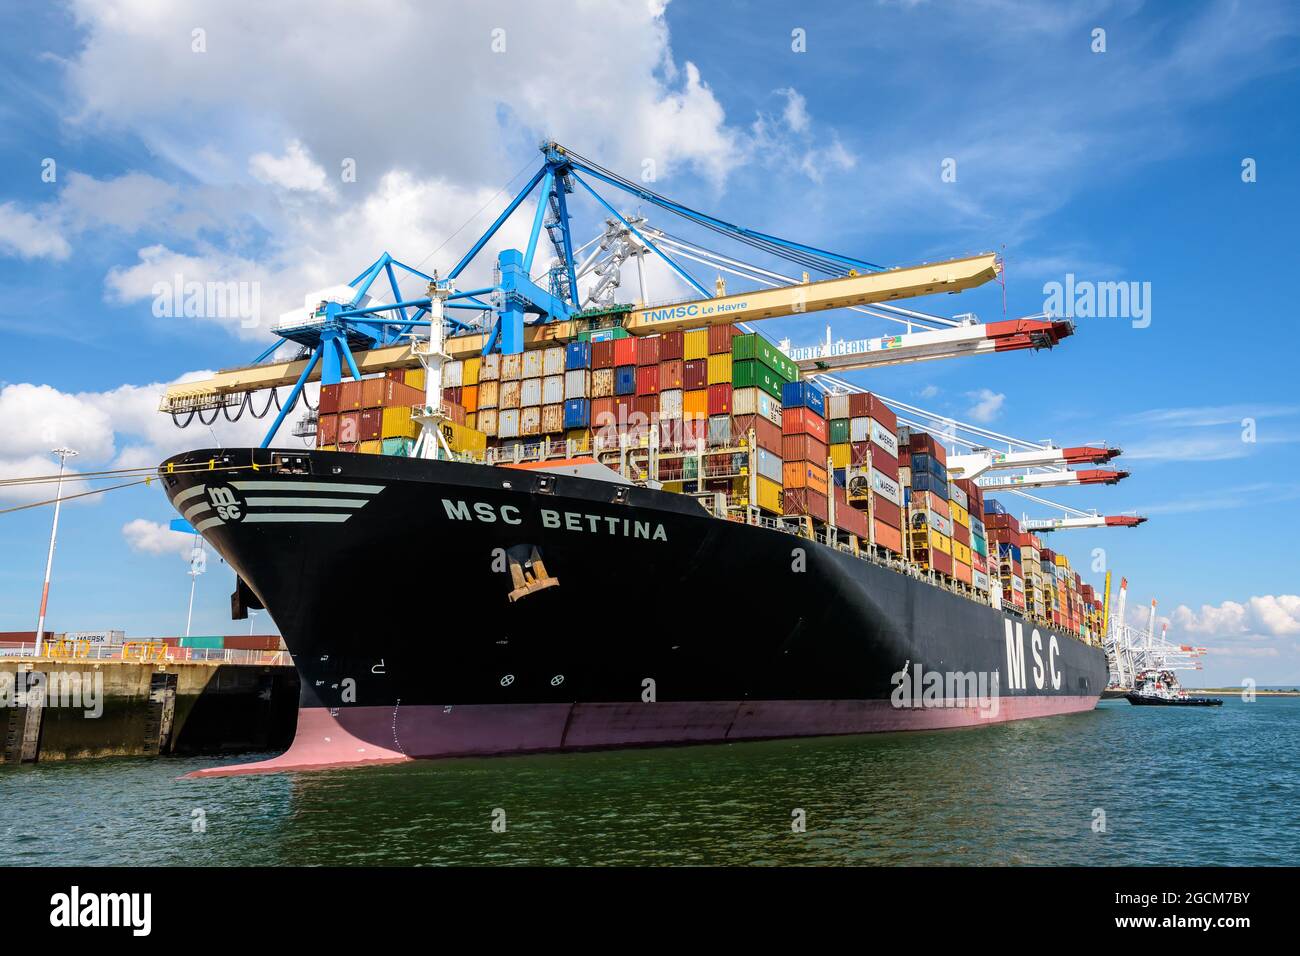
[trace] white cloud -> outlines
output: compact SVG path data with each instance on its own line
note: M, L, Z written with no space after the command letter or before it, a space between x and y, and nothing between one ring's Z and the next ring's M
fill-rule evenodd
M785 96L787 100L783 115L786 124L793 132L800 133L808 129L810 120L807 110L806 98L793 88L783 88L775 91L779 95Z
M1171 630L1200 637L1228 640L1274 638L1300 634L1300 595L1284 595L1253 596L1243 603L1226 601L1216 606L1204 605L1197 611L1182 604L1171 615Z
M287 189L313 192L324 190L327 186L326 171L314 161L299 141L294 140L287 144L285 155L279 157L266 153L258 153L250 158L249 169L253 176L264 183Z
M941 391L939 387L932 384L929 384L922 388L919 394L923 398L932 398L937 396Z
M993 421L999 413L1005 401L1006 396L1002 393L996 393L986 387L972 392L967 392L967 397L976 400L966 414L969 419L978 423L987 423Z
M122 534L130 548L139 552L156 555L173 554L188 559L193 547L193 536L185 533L173 531L166 525L138 517L122 526Z
M45 258L60 260L67 259L71 253L71 246L61 232L56 219L49 217L47 208L41 216L21 210L12 202L0 203L0 251L26 259Z

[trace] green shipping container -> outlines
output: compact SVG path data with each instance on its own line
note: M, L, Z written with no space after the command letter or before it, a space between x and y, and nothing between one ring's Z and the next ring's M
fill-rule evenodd
M756 332L732 337L732 358L737 361L756 360L775 372L785 381L792 382L798 380L799 374L797 365L774 345Z
M221 636L201 636L197 637L187 637L181 638L180 647L211 649L222 649L224 645L224 638Z
M621 339L630 337L631 333L621 326L616 327L581 331L578 336L578 341L603 341Z
M382 439L382 454L387 455L405 457L409 457L414 446L414 440L406 437Z
M779 401L781 397L781 388L784 382L777 373L756 359L732 362L732 389L758 387ZM739 336L732 340L735 341L744 336Z
M831 419L829 429L830 444L842 444L850 442L850 419Z

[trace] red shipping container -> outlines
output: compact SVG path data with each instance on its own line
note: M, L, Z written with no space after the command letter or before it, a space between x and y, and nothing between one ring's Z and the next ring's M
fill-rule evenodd
M828 432L825 419L807 407L792 407L782 409L782 426L784 434L811 434L824 444L828 441Z
M666 333L661 336L660 355L660 361L681 360L684 354L684 332L680 331Z
M323 414L319 416L317 431L317 446L332 445L338 442L338 414Z
M355 410L361 408L361 382L356 380L348 380L340 383L339 388L339 397L338 410L342 412Z
M684 388L683 379L684 364L681 359L661 361L659 368L659 387L661 391Z
M637 396L657 395L660 389L659 375L660 369L657 363L652 365L642 365L636 368L636 392Z
M658 415L659 399L657 395L645 395L635 397L632 404L633 413L642 417L648 423L656 420Z
M340 442L338 447L340 452L355 453L359 452L359 442L346 443Z
M870 463L875 469L892 478L898 479L899 469L898 459L885 452L876 444L872 442L856 442L851 444L850 463L856 466L865 466L868 461L868 451L870 455Z
M341 413L338 418L337 441L343 451L343 444L357 444L360 440L360 411Z
M877 519L874 524L875 540L877 545L900 555L902 554L902 534L900 530L885 524Z
M616 396L614 399L614 413L619 427L626 427L633 410L633 396Z
M829 452L828 446L813 436L806 433L799 434L784 434L782 444L782 459L787 462L800 461L810 461L820 466L825 467Z
M873 394L868 393L866 407L868 417L873 419L892 433L896 435L898 426L896 414L886 404Z
M383 406L384 386L388 380L382 376L371 378L361 380L361 408L377 408Z
M596 369L605 368L614 368L616 364L615 359L615 340L591 342L592 367Z
M728 384L716 384L708 386L708 412L710 416L719 415L727 415L731 413L732 386Z
M225 649L268 651L277 651L281 649L281 638L277 635L228 635L223 638L223 645Z
M785 488L783 494L783 513L788 516L809 515L823 522L827 520L827 499L825 495L806 488Z
M462 399L462 387L459 386L455 387L444 387L443 392L443 401L460 404Z
M661 337L657 335L650 335L636 338L636 364L640 366L656 365L661 361L660 354Z
M732 340L733 336L740 333L732 324L711 326L708 333L708 346L710 354L730 354L732 350Z
M953 521L952 536L953 541L969 546L971 542L970 529Z
M360 441L371 441L380 439L382 434L382 408L364 408L359 415L359 427L358 436Z
M902 508L877 494L873 498L874 515L877 520L897 529L901 529L902 523Z
M708 427L708 418L696 418L694 419L684 419L682 423L682 438L683 446L689 450L695 449L701 441L707 441Z
M591 427L597 429L610 426L616 423L615 399L611 397L593 399L591 403Z
M783 457L783 437L780 427L769 419L758 415L749 415L745 416L736 416L734 420L734 431L737 436L745 436L752 429L755 434L755 446L769 451L778 456Z
M946 451L943 445L936 440L931 435L924 433L913 433L909 446L912 453L921 453L930 455L946 466Z
M340 391L340 384L323 385L320 390L319 401L319 411L321 415L334 414L339 411Z
M386 407L424 405L425 397L424 391L392 379L386 376L382 379L375 380L381 383L382 387L381 406Z
M701 389L707 387L707 359L696 359L683 362L683 389Z
M614 366L636 365L637 339L629 337L614 340Z
M932 567L940 573L948 576L952 576L953 570L953 560L951 555L931 549L930 552L930 562Z

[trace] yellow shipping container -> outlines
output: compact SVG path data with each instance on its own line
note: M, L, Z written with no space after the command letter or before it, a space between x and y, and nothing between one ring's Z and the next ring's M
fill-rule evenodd
M359 452L363 454L382 454L382 441L378 440L362 441L359 446Z
M683 412L683 418L700 418L707 417L708 411L708 389L693 389L684 391L682 400Z
M843 444L834 444L830 446L830 455L833 468L837 469L849 467L851 455L851 444L845 443Z
M732 357L730 353L725 354L709 355L707 359L707 381L709 385L720 384L729 384L732 380Z
M1069 561L1067 556L1058 553L1055 557L1055 566L1069 568Z
M325 451L337 451L338 449L337 444L330 444L321 446L316 450Z
M971 564L971 552L968 546L957 541L953 540L951 543L952 551L952 555L955 560L967 565Z
M472 357L464 360L463 364L462 381L462 386L473 386L479 384L479 379L482 360L481 357Z
M425 388L425 371L423 367L404 370L403 379L404 383L412 387L422 390Z
M396 406L382 409L381 438L417 438L419 433L419 425L411 416L411 409L406 406Z
M477 430L477 413L467 413L465 424L467 428Z
M952 543L949 537L938 532L933 529L929 529L929 542L932 549L948 555L952 555Z
M485 454L487 436L483 432L445 420L440 427L443 435L452 451L466 453L479 457Z
M779 483L760 476L757 480L757 508L777 514L783 514L783 488Z
M951 518L954 523L969 528L970 526L969 511L954 501L950 501L949 504Z
M684 360L690 360L707 358L709 354L708 347L708 329L687 330L684 335Z

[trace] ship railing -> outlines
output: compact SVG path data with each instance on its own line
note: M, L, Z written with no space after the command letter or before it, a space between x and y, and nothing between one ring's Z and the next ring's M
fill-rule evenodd
M0 642L0 657L56 663L76 663L84 661L121 661L129 663L153 663L194 662L251 666L265 666L292 665L291 655L285 650L263 650L239 648L213 648L181 647L147 639L127 641L120 644L98 644L85 641L72 641L55 638L45 642L39 657L35 654L34 642Z

